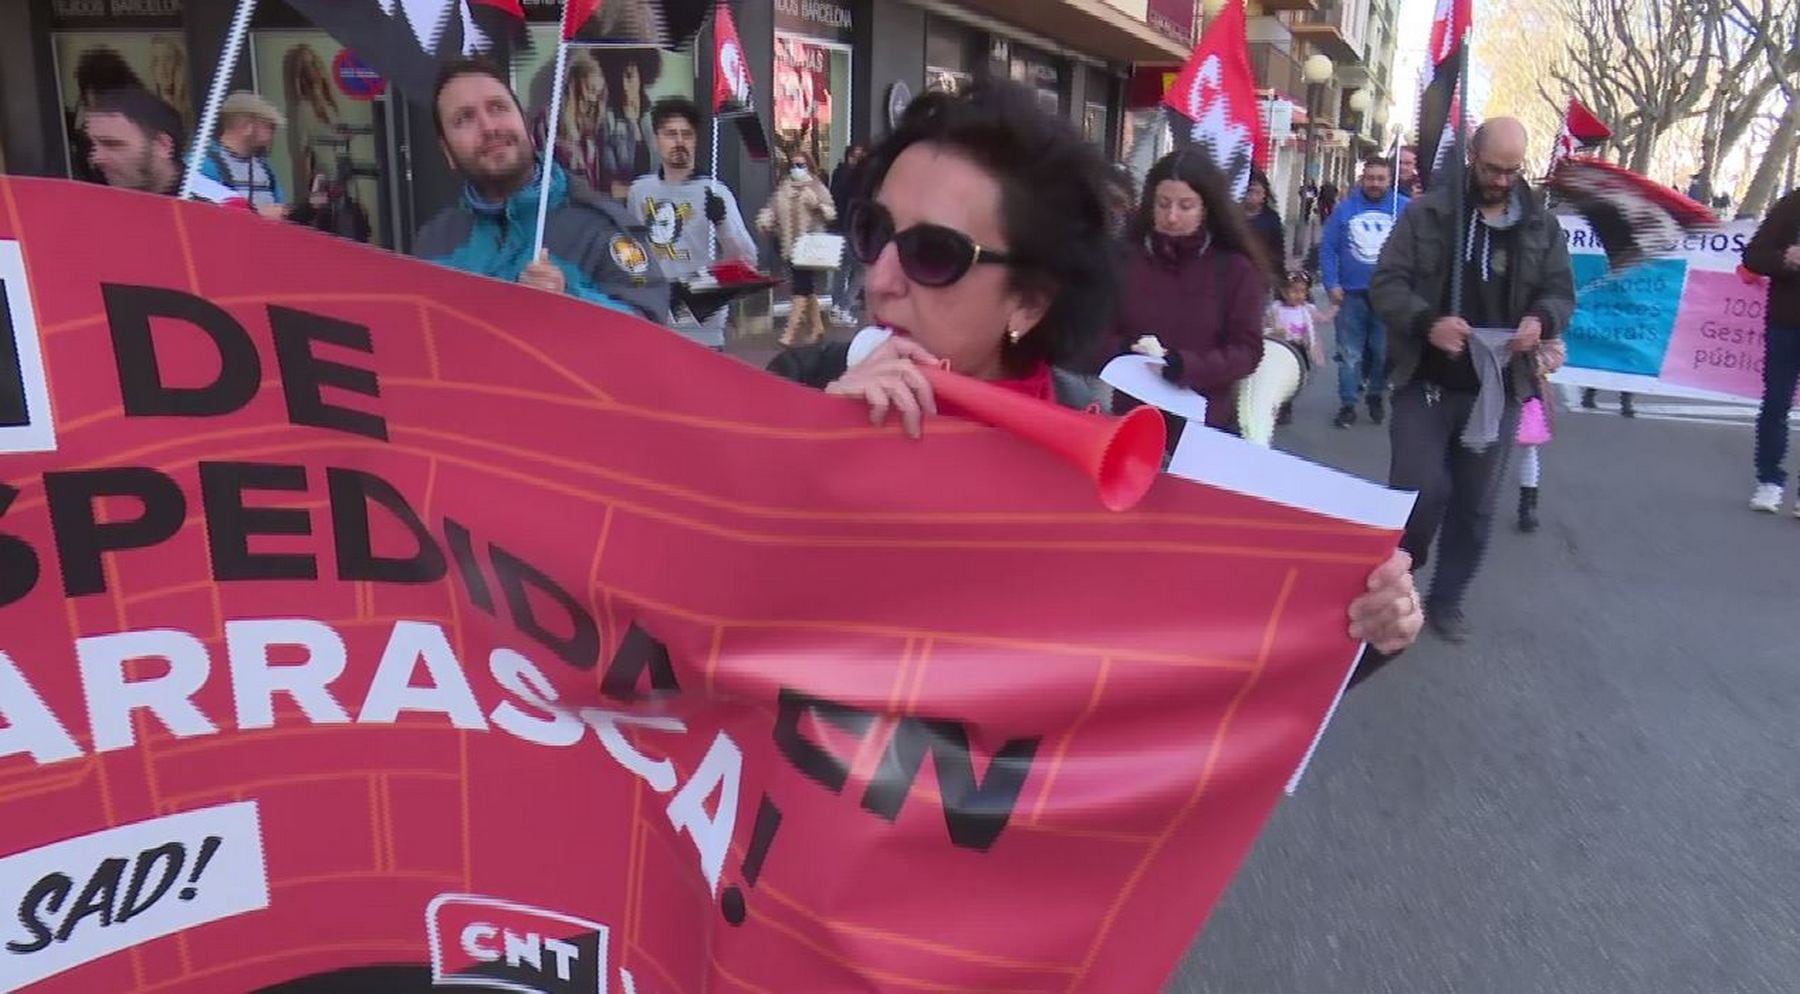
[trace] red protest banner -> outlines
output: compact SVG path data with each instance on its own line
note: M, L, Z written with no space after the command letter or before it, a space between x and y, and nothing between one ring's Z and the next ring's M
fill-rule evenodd
M921 444L867 425L863 410L697 349L658 328L571 300L444 270L220 208L51 181L0 178L0 275L16 415L0 427L0 908L0 988L66 992L428 990L435 984L523 991L1151 990L1162 981L1245 853L1342 680L1346 605L1395 536L1167 478L1132 513L1106 513L1067 464L991 429L940 419Z

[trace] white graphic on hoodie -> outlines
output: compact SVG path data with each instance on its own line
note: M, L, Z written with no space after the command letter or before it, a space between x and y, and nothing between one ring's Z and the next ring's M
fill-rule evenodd
M1349 219L1347 224L1351 254L1359 262L1373 266L1377 262L1381 251L1394 225L1394 217L1383 209L1361 213Z

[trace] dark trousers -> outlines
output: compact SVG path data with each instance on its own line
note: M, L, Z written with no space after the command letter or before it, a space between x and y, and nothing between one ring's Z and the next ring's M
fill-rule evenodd
M1499 439L1478 454L1463 445L1460 438L1475 403L1475 394L1440 391L1416 380L1395 392L1392 399L1390 485L1418 492L1418 499L1407 523L1401 545L1412 557L1415 569L1425 566L1435 536L1439 559L1427 605L1459 606L1480 565L1490 536L1495 503L1505 477L1506 462L1517 427L1519 405L1509 399L1500 426Z
M1783 464L1788 446L1789 428L1788 419L1800 374L1800 327L1771 324L1766 326L1764 346L1764 390L1756 425L1755 448L1755 466L1757 482L1785 486L1787 481Z

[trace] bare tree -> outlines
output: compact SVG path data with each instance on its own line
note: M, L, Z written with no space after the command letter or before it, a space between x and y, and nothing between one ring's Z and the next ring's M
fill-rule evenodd
M1774 197L1777 185L1800 136L1800 100L1790 100L1767 146L1763 157L1747 188L1738 210L1738 217L1758 217L1765 211Z
M1576 0L1572 11L1578 28L1567 40L1562 63L1551 71L1552 78L1573 93L1586 94L1596 112L1612 126L1626 166L1640 172L1647 168L1659 137L1677 122L1695 114L1714 83L1719 47L1716 39L1724 26L1728 4L1723 0Z
M1740 140L1776 84L1775 69L1762 42L1771 30L1778 32L1784 15L1796 9L1795 0L1754 0L1736 0L1725 14L1726 24L1713 38L1716 79L1706 104L1699 149L1699 162L1694 181L1695 194L1704 201L1710 200L1719 165Z
M1785 106L1778 125L1765 150L1763 158L1751 180L1740 206L1739 216L1755 217L1761 214L1772 200L1783 169L1800 141L1800 3L1787 0L1777 16L1763 21L1757 36L1757 44L1768 61L1771 86L1755 103L1760 104L1778 93ZM1754 113L1756 108L1753 104L1747 111Z

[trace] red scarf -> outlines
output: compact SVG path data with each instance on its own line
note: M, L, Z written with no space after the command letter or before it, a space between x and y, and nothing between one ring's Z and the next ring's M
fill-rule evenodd
M1055 403L1054 383L1049 363L1041 362L1022 377L988 381L993 385L1039 400ZM938 406L940 414L969 418L969 415L953 404L939 397Z

